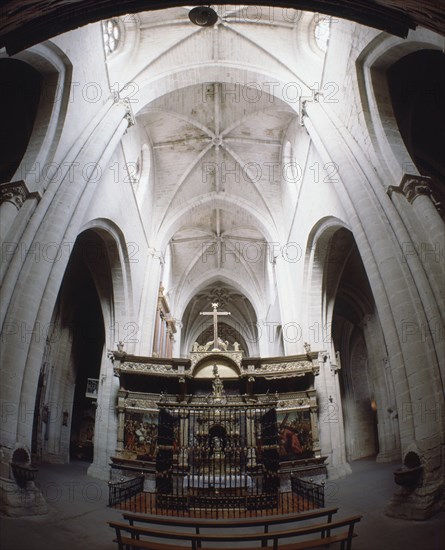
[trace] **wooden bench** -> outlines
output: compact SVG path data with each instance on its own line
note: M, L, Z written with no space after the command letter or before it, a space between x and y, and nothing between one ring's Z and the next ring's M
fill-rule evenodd
M245 550L261 550L271 542L273 550L300 550L318 547L340 542L341 550L350 550L353 536L355 524L360 521L361 516L354 516L337 521L326 521L317 524L270 531L269 526L297 521L313 519L326 516L330 519L337 509L329 509L329 513L318 511L318 517L312 512L296 515L291 514L286 517L260 518L237 520L195 520L191 518L155 518L145 516L144 526L134 525L134 521L143 521L140 514L123 514L131 524L122 522L109 522L110 527L114 528L116 532L116 541L120 550L132 550L138 548L149 550L177 550L183 548L209 550L218 550L227 549L229 543L254 543L246 547L239 547ZM254 533L250 531L246 533L233 532L233 527L255 527L263 527L263 531ZM195 533L180 531L159 529L160 526L175 527L191 527L195 529ZM288 543L288 539L310 535L308 540L293 542ZM211 532L204 533L198 531L204 527L211 528ZM168 539L161 542L141 537L150 537L150 539ZM205 544L212 542L212 547Z
M269 526L280 525L322 518L326 518L325 522L330 523L334 514L338 512L338 508L324 508L306 512L250 518L224 519L181 518L170 516L164 516L125 512L123 514L123 518L128 521L130 525L138 523L172 527L187 528L194 529L195 534L200 534L202 528L215 529L227 528L231 529L236 528L263 528L263 533L269 533Z

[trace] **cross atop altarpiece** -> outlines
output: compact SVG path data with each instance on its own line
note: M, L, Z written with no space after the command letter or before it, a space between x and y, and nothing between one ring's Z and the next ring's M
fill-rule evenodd
M204 315L208 316L212 314L213 318L214 338L213 343L213 347L212 351L221 351L219 347L218 336L218 316L223 316L230 315L230 312L218 312L217 309L220 305L217 303L212 303L213 312L200 312L200 315Z

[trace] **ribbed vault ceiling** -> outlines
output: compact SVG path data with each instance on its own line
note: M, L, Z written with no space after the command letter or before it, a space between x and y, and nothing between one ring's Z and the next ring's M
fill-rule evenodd
M104 0L27 0L6 0L2 3L0 23L0 47L5 46L10 54L15 53L32 45L91 22L114 16L149 10L156 10L180 5L185 6L190 5L190 1ZM372 0L302 0L265 2L260 0L244 0L240 2L232 1L231 4L274 6L282 6L329 14L378 28L405 37L409 29L420 25L443 34L445 30L445 12L442 0ZM198 0L194 5L208 4ZM214 2L214 4L226 4L226 2Z

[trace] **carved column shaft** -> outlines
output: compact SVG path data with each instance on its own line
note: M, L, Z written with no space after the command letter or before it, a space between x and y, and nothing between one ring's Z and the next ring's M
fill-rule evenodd
M159 332L160 326L159 328L160 322L160 313L158 308L156 312L155 324L154 331L153 352L159 355L158 349L159 347Z
M117 441L117 451L124 451L124 439L125 417L125 410L123 400L122 398L119 398L118 409L117 407L118 413L118 418Z

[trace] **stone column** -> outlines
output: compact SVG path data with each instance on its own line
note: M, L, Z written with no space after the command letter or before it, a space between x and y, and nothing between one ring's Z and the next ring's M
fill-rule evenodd
M441 317L440 304L433 295L431 283L418 256L403 254L403 244L412 240L401 217L387 195L385 187L369 160L345 127L328 106L320 103L307 103L304 123L324 162L330 162L334 159L340 168L336 185L336 191L348 214L349 223L360 251L374 297L388 352L395 385L402 452L403 457L415 445L421 457L424 473L421 486L408 495L398 496L387 509L391 515L421 519L425 519L437 511L440 494L443 490L443 466L441 476L437 464L443 464L444 416L437 416L435 422L426 423L422 411L431 404L444 404L445 355L443 339L425 339L421 326L429 331L433 322ZM412 331L407 335L407 326Z
M20 331L9 337L6 345L1 347L2 381L1 398L4 403L16 403L16 413L7 426L0 426L2 446L1 460L7 462L12 449L18 444L31 444L35 400L41 363L45 350L45 341L40 328L49 326L70 254L62 253L57 261L36 261L36 254L43 243L53 243L56 249L66 252L66 245L75 241L85 218L85 214L98 188L91 173L86 177L82 170L90 163L107 166L121 138L128 126L129 104L124 102L115 103L110 99L105 102L59 164L61 172L48 185L38 205L21 235L15 254L9 263L3 280L0 303L2 321L7 325L22 326L35 334L32 338L22 339ZM115 393L110 389L101 412L104 418L109 419L98 429L105 437L102 463L108 474L109 442L114 438L111 453L116 446L116 432L113 426L115 411ZM23 255L22 246L33 252ZM26 415L17 413L26 410Z
M119 380L114 374L113 362L108 358L104 349L99 385L95 423L94 446L94 460L88 469L88 475L104 480L109 480L109 469L110 456L114 455L117 449L123 440L123 432L119 434L120 423L121 419L119 407L116 411L116 398L119 387ZM122 403L118 404L122 407Z
M321 448L320 450L319 432L318 413L318 408L316 396L314 396L309 398L310 404L311 430L312 434L313 450L316 456L320 455Z
M411 240L403 243L403 252L407 262L415 255L424 267L433 292L437 301L444 306L444 284L445 224L439 212L443 213L444 206L434 200L431 190L429 177L410 174L404 174L399 186L389 186L387 191L395 207L403 220ZM442 319L438 321L438 325L442 326L445 316L445 307L442 307ZM415 278L419 273L413 273Z
M153 355L160 355L159 348L160 344L159 341L160 325L161 321L160 314L159 306L156 310L155 317L154 333L153 348Z
M291 355L298 354L303 352L303 341L301 323L296 312L297 302L291 275L290 271L293 264L291 260L295 251L289 247L282 246L282 252L278 257L276 263L275 270L277 278L277 286L279 293L281 312L281 319L271 320L281 322L283 334L284 355ZM260 354L264 356L265 354L260 348Z
M139 323L143 330L141 330L142 337L138 349L138 354L142 356L152 356L153 352L156 348L154 343L154 339L158 333L160 320L158 310L159 284L161 274L162 260L161 253L153 248L151 248L147 263L142 302L139 315ZM156 346L159 346L157 339Z
M123 397L119 397L118 400L117 410L118 414L117 438L116 452L124 451L124 440L125 418L125 401Z
M165 318L163 313L161 311L160 316L160 327L159 346L158 350L159 352L159 356L161 357L165 357L166 339L166 323Z
M18 181L0 184L0 240L4 242L18 213L26 200L30 197L39 197L38 193L30 193L24 181Z
M378 432L379 452L376 458L377 462L385 462L400 459L401 454L396 402L393 382L389 359L385 352L382 339L381 328L375 315L368 315L363 320L361 324L368 352L369 373L372 381L377 409Z
M317 392L317 398L319 410L319 440L322 455L328 455L328 464L327 462L328 475L330 479L335 479L351 473L351 469L346 459L343 416L337 370L338 371L339 366L334 363L331 365L330 355L326 352L320 352L318 360L320 367L320 373L315 380L315 385Z

